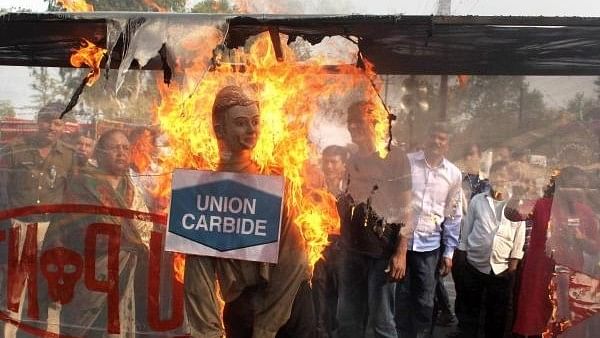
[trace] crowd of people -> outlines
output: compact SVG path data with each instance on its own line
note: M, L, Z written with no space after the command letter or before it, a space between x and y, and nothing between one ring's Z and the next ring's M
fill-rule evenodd
M458 164L449 160L452 133L444 123L433 123L423 143L413 152L393 148L384 158L376 151L374 105L362 100L348 107L346 123L354 147L331 145L322 150L320 162L322 181L314 180L336 197L341 233L329 235L329 244L311 276L302 238L294 224L292 211L284 208L282 218L279 263L271 264L195 256L187 256L184 286L186 318L192 337L289 337L300 338L431 337L437 325L458 325L452 337L542 337L553 310L548 291L557 264L572 270L584 271L584 256L598 256L600 237L597 215L581 193L594 185L585 172L576 167L566 167L548 182L542 194L538 193L534 178L527 174L524 154L502 147L495 150L490 167L482 174L482 154L478 145L469 145ZM3 181L0 199L5 209L61 203L92 204L139 211L164 212L167 206L151 195L155 180L149 173L159 171L151 157L157 134L145 127L128 131L113 129L103 132L97 139L84 131L65 142L63 121L57 118L64 107L51 103L38 112L38 133L7 146L2 152ZM252 161L252 153L260 133L260 106L239 87L229 85L217 93L213 107L213 126L220 150L219 170L255 174L280 175L281 168L261 168ZM119 267L119 309L122 320L120 332L142 332L147 325L136 290L142 286L137 274L148 274L142 263L149 250L150 233L155 224L134 218L120 230ZM83 254L83 231L76 224L116 223L108 215L92 215L83 223L80 215L37 215L13 219L6 226L24 228L29 222L37 222L43 248L60 246ZM108 321L109 311L106 297L75 290L74 300L60 309L61 334L76 336L106 336L97 323ZM553 257L547 254L549 224L552 217L555 231ZM449 299L445 277L451 273L456 296L454 305ZM47 319L55 306L49 299L41 307L40 319ZM101 251L98 270L106 270L111 258ZM132 161L131 153L148 154L146 163ZM216 296L217 288L225 304L223 314ZM553 203L558 186L564 191L559 201ZM560 314L568 320L568 308ZM23 318L28 309L18 309Z
M402 267L403 273L399 276L389 273L397 258L396 251L391 250L379 257L367 252L358 243L373 234L353 233L357 229L368 233L370 225L386 219L361 215L356 223L343 217L348 214L342 210L342 235L332 243L323 260L318 263L314 278L317 282L314 291L319 337L432 337L436 326L457 326L447 337L540 337L544 334L557 334L548 328L551 317L565 324L573 318L569 308L569 273L584 271L598 279L598 267L585 270L584 256L597 265L600 251L600 236L595 192L598 186L587 172L575 166L567 166L549 178L544 187L540 187L524 152L502 146L489 153L487 170L484 156L476 143L468 145L457 167L447 159L450 131L443 125L435 124L430 129L425 143L417 151L403 155L391 152L386 159L388 171L395 177L411 176L405 187L412 193L407 203L411 205L412 215L405 215L403 219L409 229L406 248L397 241L399 250L404 251ZM341 205L351 196L350 190L331 189L356 178L355 170L365 163L376 162L374 151L370 147L371 158L360 157L364 140L353 132L353 117L348 111L348 126L352 140L360 150L353 155L339 146L328 147L323 151L322 162L328 189L337 195ZM349 255L355 260L369 255L381 259L373 273L388 280L377 287L377 278L368 276L376 261L357 263L345 261ZM583 326L571 328L562 335L569 337L593 337L595 323L587 328ZM443 279L451 271L456 297L453 308ZM558 299L552 299L551 284L554 275L563 280L563 285L558 287ZM409 167L398 165L398 156L405 156ZM556 187L563 192L553 205ZM366 120L359 128L368 131L369 124ZM348 321L345 315L348 311L354 315ZM345 273L350 269L355 269L349 278ZM332 168L338 168L337 175L331 175ZM366 301L352 307L352 301ZM386 248L383 240L376 248ZM397 186L396 193L406 191Z

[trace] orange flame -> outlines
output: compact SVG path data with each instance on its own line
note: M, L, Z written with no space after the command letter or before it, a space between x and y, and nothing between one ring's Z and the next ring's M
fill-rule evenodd
M206 29L204 38L197 37L187 46L198 55L192 66L186 69L187 82L180 84L172 84L168 87L159 83L161 94L161 104L156 108L161 130L168 136L172 152L168 158L163 158L163 167L167 172L177 168L215 169L219 158L217 142L212 130L211 111L215 95L224 85L233 84L254 89L261 108L261 133L253 153L253 160L262 168L273 166L282 167L287 182L286 195L287 208L295 215L294 220L305 240L308 258L311 268L321 256L328 243L327 234L339 232L339 218L334 197L323 188L308 188L303 169L311 154L316 152L315 146L310 143L308 136L312 119L318 111L320 101L338 97L344 93L355 93L362 99L380 102L367 75L377 82L373 67L367 63L367 71L354 67L338 67L335 75L323 67L324 60L299 63L291 49L282 41L285 57L283 62L278 61L268 34L259 35L246 53L239 50L232 51L231 63L218 65L214 71L206 72L212 55L212 46L216 46L222 38L219 32ZM385 149L387 134L387 113L382 105L378 105L375 114L377 122L375 127L378 149ZM170 191L170 182L161 182L159 194L165 197Z
M175 278L181 283L183 283L184 279L185 263L185 255L180 253L174 253L173 260L173 269L175 274Z
M558 292L560 292L557 280L559 274L555 272L548 287L548 295L552 308L551 315L546 327L546 329L542 334L542 338L549 338L556 337L563 333L568 329L574 325L570 319L560 318L559 311L558 296Z
M89 4L84 0L57 0L57 4L63 7L68 12L92 12L95 10L94 9L93 5Z
M131 160L133 165L137 170L138 172L142 173L146 172L149 168L152 162L152 154L154 150L155 146L153 140L153 136L151 130L144 130L137 140L132 144L131 151Z
M144 3L149 7L153 9L158 12L167 12L166 8L163 7L157 4L155 1L151 0L143 0Z
M548 286L548 296L549 300L552 305L551 319L548 323L546 329L542 334L542 338L548 338L555 337L560 331L560 327L554 324L558 321L558 307L557 303L556 294L557 287L555 279L556 277L556 273L553 273L554 277L552 278L550 283Z
M79 68L85 65L91 69L87 77L87 85L91 86L98 80L100 73L100 64L107 51L106 49L99 47L86 39L82 39L81 48L74 50L70 58L70 63L75 67Z

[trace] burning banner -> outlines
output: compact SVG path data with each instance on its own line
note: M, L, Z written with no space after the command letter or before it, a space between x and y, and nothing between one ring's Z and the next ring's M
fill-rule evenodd
M278 274L301 281L298 288L306 287L313 267L330 241L330 236L340 234L340 222L334 193L318 180L319 171L312 162L323 146L315 138L315 129L326 135L328 127L315 123L317 115L332 102L348 106L358 99L368 103L364 107L373 124L367 134L383 158L386 154L390 135L390 117L377 92L380 83L371 63L359 56L362 66L332 65L323 53L300 57L302 40L288 47L285 35L261 34L242 48L227 51L222 45L226 33L213 24L196 25L179 39L186 23L167 25L162 21L149 19L132 33L128 52L123 58L113 89L118 91L126 76L125 71L134 59L142 68L152 53L163 53L177 80L169 85L157 80L160 95L153 112L155 128L143 130L104 130L96 142L93 155L63 145L62 120L55 120L64 107L49 106L50 120L39 119L39 133L5 150L7 180L23 183L8 188L9 204L0 214L4 223L0 233L0 266L3 270L1 309L4 336L11 337L21 332L39 336L84 337L112 334L123 336L184 336L190 332L184 309L185 256L164 251L167 212L171 191L171 174L176 168L214 170L227 170L220 166L228 155L219 149L221 139L215 128L213 103L219 91L232 86L244 89L261 113L253 123L260 124L260 133L252 138L251 164L259 172L280 176L285 182L283 204L286 232L295 233L291 238L283 235L284 249L279 258L280 269L260 267L260 278L274 278ZM366 193L355 198L357 203L372 200L371 209L386 218L397 217L393 185L367 172L361 174ZM83 83L91 87L100 74L100 64L107 51L84 39L84 45L72 55L71 62L75 67L86 66L91 68ZM231 301L231 285L218 286L215 274L213 291ZM41 167L35 166L38 149L49 149L51 155ZM349 45L350 62L358 62L355 43L346 41ZM353 190L351 182L338 177L338 187ZM285 302L292 302L297 288L291 288ZM66 160L71 155L84 158L75 162ZM157 149L159 136L163 141L163 152ZM330 116L331 120L345 120L343 115ZM217 310L223 306L217 294ZM297 266L292 261L304 262Z
M507 170L515 176L505 193L519 197L520 206L529 206L541 196L546 166L576 162L597 173L598 133L596 103L579 96L565 103L576 115L547 108L537 79L514 76L490 77L475 74L557 74L574 70L589 74L597 63L589 62L595 30L574 19L517 18L520 24L507 26L507 20L490 18L484 31L479 18L336 17L284 17L120 13L3 15L8 23L5 61L89 68L78 90L83 102L73 114L81 129L67 134L64 121L55 118L77 103L46 102L70 95L80 71L60 70L61 87L45 81L54 72L34 74L41 107L35 119L3 124L0 180L0 330L6 338L24 334L49 337L142 336L219 336L232 330L272 338L297 313L296 301L309 299L311 288L325 304L316 311L329 313L329 331L335 331L337 306L339 295L366 294L372 270L393 296L393 282L405 274L402 241L416 232L405 223L412 211L421 209L419 238L433 238L431 249L437 250L438 234L451 256L461 212L471 196L461 196L459 171L451 179L438 171L452 167L444 161L465 161L463 181L475 195L489 187L481 170L482 150L489 148L489 167L504 160L516 163ZM551 334L580 334L598 311L598 201L592 194L579 192L584 185L560 188L555 197L542 198L543 219L528 219L535 224L523 275L521 298L532 301L519 318L544 310L530 335L542 333L554 305ZM169 216L180 224L179 234L213 249L209 251L166 252ZM38 22L50 32L72 30L40 49L39 39L24 45L13 28L35 29ZM269 1L231 1L226 11L268 12ZM220 189L208 182L210 176L249 175L254 185L239 180ZM229 235L239 235L236 250L260 245L257 256L229 256ZM433 197L406 207L414 188L431 184L444 189L423 190ZM440 126L426 144L420 138L435 120L448 118L447 126ZM155 11L171 10L164 1L143 0L137 3ZM203 177L180 184L171 174L183 171ZM340 305L340 312L365 311L369 306L357 303ZM344 326L353 335L364 321L351 319ZM73 1L57 1L72 10L92 10ZM423 164L424 175L413 180L411 164ZM463 74L454 82L434 73ZM572 48L571 34L581 35L579 48ZM574 55L568 66L555 55ZM210 194L186 193L199 185ZM206 233L225 235L207 242ZM436 152L433 167L425 152ZM404 151L425 151L407 158ZM98 84L102 65L107 72ZM470 144L467 153L455 149ZM369 264L352 264L356 257ZM390 72L380 79L376 71ZM571 143L562 144L566 132ZM345 270L343 283L337 273ZM64 56L74 47L70 60Z
M95 83L100 75L100 64L107 50L103 48L98 47L86 39L82 39L82 44L81 48L74 50L69 62L74 66L78 68L86 65L90 70L89 74L86 76L85 81L86 85L91 86Z
M554 309L546 331L543 337L554 337L563 334L563 335L577 337L584 336L591 326L593 321L592 317L597 316L600 311L600 282L598 278L591 277L583 273L575 272L564 267L558 267L557 271L550 285L550 296Z
M588 319L598 315L600 308L600 236L597 218L600 199L597 188L594 184L586 179L577 168L572 167L561 171L561 176L554 199L548 232L547 252L552 257L556 264L555 272L550 287L552 303L554 307L548 331L548 336L555 336L564 332L565 336L584 336L593 321Z

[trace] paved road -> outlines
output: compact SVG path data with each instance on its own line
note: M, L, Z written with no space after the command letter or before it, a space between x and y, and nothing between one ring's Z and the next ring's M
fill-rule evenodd
M454 283L451 275L447 275L444 280L444 284L448 292L451 304L453 307L456 294L455 293ZM448 333L456 331L456 327L454 326L450 327L446 327L436 326L433 333L433 338L445 338Z

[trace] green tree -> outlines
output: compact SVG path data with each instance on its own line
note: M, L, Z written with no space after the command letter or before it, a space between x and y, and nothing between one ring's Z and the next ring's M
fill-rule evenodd
M4 119L10 117L15 117L16 113L14 108L12 104L9 100L0 100L0 119Z
M228 0L202 0L192 7L191 12L198 13L230 13L234 12L234 8Z
M529 84L525 80L525 76L472 76L466 88L453 87L449 104L449 109L455 114L466 114L470 117L477 118L507 115L516 116L519 110L536 115L542 114L546 111L542 93L537 90L530 89Z
M14 7L2 8L0 8L0 13L13 12L32 12L32 10L30 9L20 7L16 7L12 6Z
M449 116L458 121L457 126L464 130L462 137L464 142L476 142L486 146L494 145L502 142L525 131L542 127L552 117L551 112L546 107L541 92L530 87L524 76L471 76L466 87L455 86L450 88L448 108Z
M65 97L60 85L56 77L49 73L48 68L40 67L32 67L30 70L30 74L32 81L30 85L34 92L32 96L32 103L38 107L41 107L55 100L64 100Z
M572 99L569 100L566 107L567 112L572 114L579 120L585 120L596 119L600 118L600 106L597 100L584 96L583 92L577 92Z
M595 88L594 90L597 96L597 100L600 101L600 75L599 78L598 76L594 82Z

